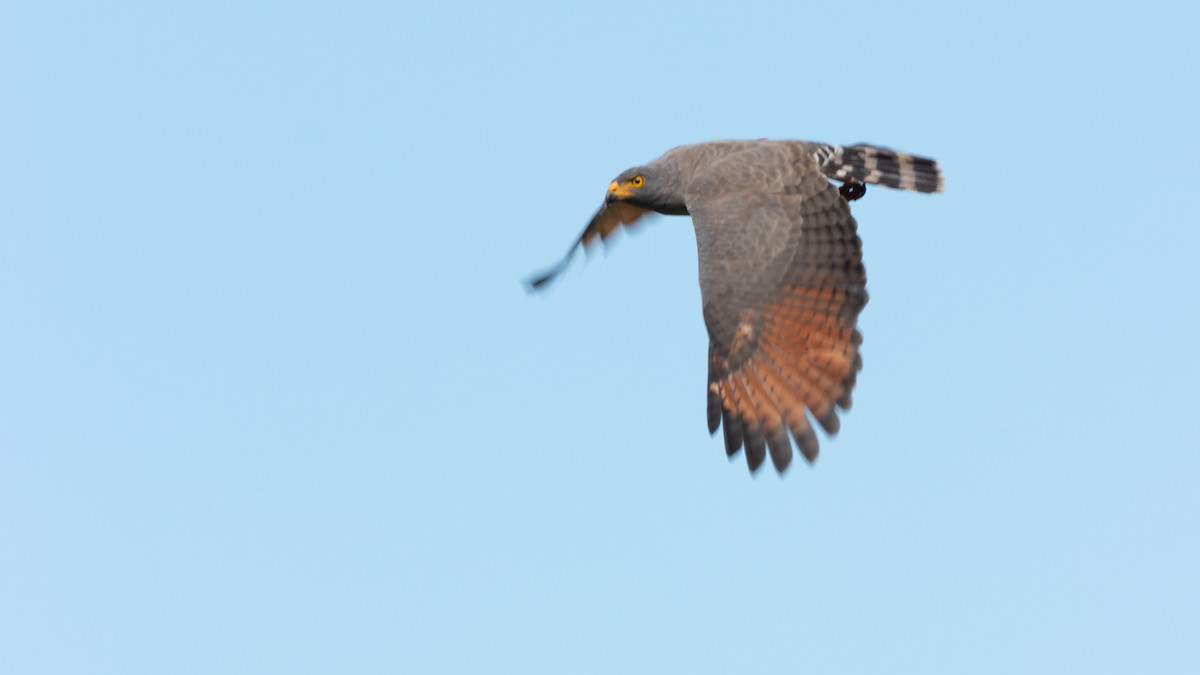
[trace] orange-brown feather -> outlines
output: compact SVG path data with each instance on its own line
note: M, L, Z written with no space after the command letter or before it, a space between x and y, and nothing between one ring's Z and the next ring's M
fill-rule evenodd
M766 345L765 351L775 365L796 384L807 383L805 390L813 392L804 396L806 405L818 415L824 412L820 407L820 401L831 402L839 396L846 372L841 362L827 355L847 347L833 344L822 345L819 352L810 344L805 344L803 333L798 334L786 329L777 328L768 324L762 343ZM803 330L803 325L792 324L788 326Z
M621 225L632 225L650 211L621 201L617 201L607 205L598 212L581 237L581 243L587 248L598 236L602 242L607 240Z
M733 386L734 400L743 430L743 437L744 447L748 464L752 471L757 470L765 458L765 430L763 420L745 379L740 372L733 372L729 379Z

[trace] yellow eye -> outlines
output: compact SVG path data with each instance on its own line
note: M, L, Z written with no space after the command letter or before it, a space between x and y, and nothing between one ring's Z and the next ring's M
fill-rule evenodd
M631 183L633 187L638 188L642 187L645 181L644 176L638 175L631 179Z

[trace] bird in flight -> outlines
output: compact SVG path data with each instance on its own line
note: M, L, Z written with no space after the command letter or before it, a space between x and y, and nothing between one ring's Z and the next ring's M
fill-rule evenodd
M650 212L691 216L697 240L703 315L710 339L707 412L709 433L722 429L728 457L743 449L751 472L757 472L768 454L780 475L792 463L792 442L810 464L816 459L820 447L809 417L831 437L839 431L838 411L851 408L851 392L862 365L857 317L868 300L860 239L848 203L865 195L866 183L926 193L942 192L944 180L935 161L871 145L842 146L802 141L751 140L711 142L675 147L650 163L625 170L609 184L604 202L562 260L550 270L527 281L530 290L542 290L565 270L576 250L607 239L618 227L631 225Z

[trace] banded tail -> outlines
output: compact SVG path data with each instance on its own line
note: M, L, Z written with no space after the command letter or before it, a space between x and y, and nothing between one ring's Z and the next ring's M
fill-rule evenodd
M830 178L841 181L855 181L926 193L942 192L944 186L942 174L935 160L899 152L887 148L863 144L847 146L821 146L815 154L821 171Z

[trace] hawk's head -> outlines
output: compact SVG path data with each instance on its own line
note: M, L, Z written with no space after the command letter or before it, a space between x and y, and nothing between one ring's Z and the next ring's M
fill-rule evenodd
M686 215L687 211L683 204L682 192L673 163L659 161L650 164L631 168L621 173L609 185L605 197L606 204L623 201L638 207L673 215Z
M610 183L605 198L606 204L621 200L632 200L638 198L647 186L646 167L635 167L622 173Z

